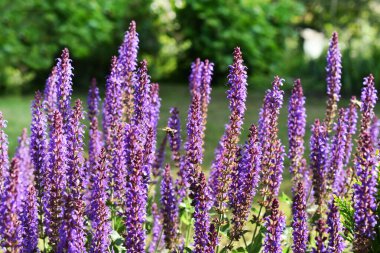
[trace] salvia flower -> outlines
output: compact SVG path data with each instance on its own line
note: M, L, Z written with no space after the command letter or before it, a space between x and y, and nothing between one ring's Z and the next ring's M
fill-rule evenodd
M18 197L19 205L24 199L25 201L27 189L28 188L30 184L34 183L33 180L33 170L32 163L30 155L30 150L29 146L30 140L27 134L27 130L28 129L24 128L21 135L18 139L18 146L15 153L15 157L18 158L20 165L19 181L18 190Z
M264 175L264 173L261 173L263 177L267 176L268 180L269 181L264 181L267 186L267 192L262 195L267 196L265 204L269 204L276 195L277 197L279 192L282 179L282 177L284 165L285 151L284 146L282 145L280 140L277 140L273 142L272 153L271 154L272 160L269 164L268 169L268 174Z
M280 185L282 177L282 171L283 165L281 165L284 158L284 148L278 138L278 118L283 102L283 92L280 88L284 80L279 77L277 75L272 83L272 89L267 90L265 96L262 107L259 114L259 124L258 129L259 135L259 139L262 144L262 156L261 167L262 179L264 187L261 192L264 198L264 205L269 208L270 208L271 199L277 195ZM277 168L276 163L277 163L281 166Z
M309 233L307 220L306 203L306 196L304 187L302 182L298 182L297 186L295 190L293 202L292 207L293 218L292 222L293 234L293 243L292 248L294 253L306 253L308 241L308 237Z
M340 181L341 182L345 180L343 177L344 175L344 151L346 144L347 139L346 139L348 128L345 120L346 112L343 108L339 110L339 115L337 124L335 124L335 133L333 137L331 146L329 154L330 154L330 157L328 165L327 178L327 189L336 193L340 192L339 185L341 185Z
M327 221L329 237L329 241L327 251L333 253L342 253L345 247L344 243L344 239L342 235L342 224L340 220L340 216L338 208L333 201L329 206L329 209Z
M203 158L202 139L202 129L203 131L201 113L200 93L194 93L192 99L189 110L187 123L186 127L187 131L187 140L185 144L185 156L184 160L180 165L180 180L182 180L182 186L186 185L185 181L189 184L191 189L193 187L198 175Z
M20 162L17 158L13 158L11 164L9 173L8 173L4 183L4 192L2 192L0 207L0 230L1 246L7 250L4 252L20 252L21 246L21 229L19 208L18 199L18 190L20 167Z
M90 204L91 214L90 218L92 231L92 239L90 243L90 253L107 252L110 244L110 239L111 225L109 221L110 215L108 207L106 204L107 196L106 189L107 191L107 174L106 153L105 148L102 148L101 152L96 161L96 166L94 178L94 184L91 190L91 200Z
M355 167L358 183L354 184L354 210L355 208L354 219L355 223L354 230L354 252L368 252L370 246L370 242L375 233L374 228L377 223L375 212L377 207L376 203L377 181L378 173L375 164L375 151L373 142L370 134L371 122L374 116L374 109L377 98L377 92L375 88L374 79L372 75L364 79L364 85L361 96L361 109L362 115L360 132L355 159Z
M279 203L277 199L274 199L271 206L271 212L269 216L265 218L265 223L266 233L264 241L264 253L281 253L282 251L281 240L281 236L285 227L285 218L284 214L280 211L279 210Z
M352 139L353 135L355 135L356 131L357 120L358 116L357 111L357 102L356 97L352 96L349 107L346 110L346 115L345 119L346 123L348 126L345 149L344 154L344 166L347 166L349 163L351 155L353 142Z
M304 144L304 140L306 123L306 116L305 99L300 79L297 79L294 84L288 107L288 129L289 149L290 171L293 177L293 181L297 181L303 178L303 168L302 164L304 159L303 155L305 150Z
M0 193L2 192L5 179L7 177L9 164L8 151L8 137L5 133L4 130L7 126L7 122L8 121L4 120L2 112L0 112Z
M315 247L312 248L312 252L315 253L327 253L326 246L325 244L327 239L327 231L326 224L325 220L321 217L319 217L319 218L317 221L316 228Z
M53 114L54 110L58 109L58 89L57 85L58 77L58 66L54 66L48 79L47 79L44 91L44 108L49 116Z
M202 79L203 63L198 57L191 65L191 73L189 79L190 87L190 91L191 95L194 95L194 93L200 93L200 88L202 83Z
M39 252L38 249L39 230L38 223L38 216L37 197L37 193L35 188L33 184L30 184L28 188L27 187L26 197L23 203L22 211L20 215L20 218L22 226L22 252L26 253L30 253Z
M211 100L210 93L211 95L211 82L213 73L214 65L213 63L206 59L204 62L201 80L201 84L200 89L202 103L202 112L203 124L206 125L207 119L208 106Z
M161 212L163 216L163 232L164 232L166 248L170 250L174 250L177 238L178 228L178 208L172 178L170 174L170 166L167 164L164 171L163 176L161 183Z
M330 41L327 57L327 66L326 68L327 76L326 80L327 84L327 92L328 98L327 105L325 122L328 129L330 131L337 109L337 103L340 99L341 81L341 74L342 70L341 59L341 55L340 50L338 44L338 36L337 32L334 32Z
M209 212L209 204L210 198L208 190L207 184L204 173L200 171L199 176L196 185L196 190L194 194L193 204L195 208L194 215L194 247L193 252L197 253L201 253L205 252L209 253L213 252L213 248L210 248L209 233L210 220L208 210Z
M125 245L129 252L145 252L145 238L146 238L144 226L146 218L146 206L147 200L146 191L147 187L144 181L143 165L144 159L144 151L139 139L141 129L133 125L126 130L126 139L125 137L126 146L125 150L127 151L126 155L128 172L126 196L124 198L125 203L124 204L124 219L126 230L126 237Z
M134 105L134 99L133 95L134 91L135 72L137 65L137 58L139 43L138 33L136 31L136 25L135 21L132 21L127 32L125 33L124 40L122 44L119 49L118 64L118 69L119 75L121 79L121 85L123 100L123 112L126 120L129 121L132 117Z
M227 92L227 97L229 101L230 115L229 122L226 126L226 128L221 140L221 154L218 161L215 161L215 166L214 170L218 171L214 173L219 177L215 180L217 183L213 189L216 200L215 204L219 212L224 212L223 210L228 199L228 192L231 181L231 172L236 165L236 158L238 147L239 137L243 121L246 108L245 104L247 96L247 77L246 66L244 66L241 50L237 47L234 51L234 59L233 63L230 67L228 78L229 88Z
M58 61L57 66L58 75L57 79L58 99L58 108L62 116L65 127L67 126L71 112L71 107L72 83L72 76L73 76L71 60L69 55L69 51L66 47L62 52L61 57Z
M82 104L79 98L76 102L70 118L70 122L69 131L67 137L68 166L67 173L67 184L69 188L68 194L66 198L66 206L64 222L61 227L61 233L60 250L67 248L68 252L83 252L85 249L85 242L86 234L85 236L84 215L84 180L85 176L84 171L84 142L84 126L81 121L84 117L82 109Z
M117 70L117 66L118 62L116 57L112 57L111 68L110 74L107 79L106 86L105 97L103 107L103 128L106 141L107 149L108 151L112 149L112 137L111 135L115 126L117 122L122 122L122 92L120 79L119 74Z
M242 233L244 224L247 220L250 213L250 208L258 186L259 182L261 167L261 146L258 137L258 131L256 126L252 124L247 142L245 145L241 159L238 162L237 172L235 177L233 177L231 186L229 199L233 214L232 221L233 226L230 231L232 239L238 240Z
M136 31L136 25L135 21L131 21L128 31L125 33L124 40L122 44L119 49L119 61L120 67L124 68L121 74L125 76L136 70L137 64L138 45L139 41L138 34Z
M151 101L150 96L151 85L150 82L150 77L148 74L147 61L143 60L140 64L137 75L138 77L134 87L135 90L134 95L134 113L131 122L136 126L140 126L143 131L146 130L147 126L150 122L150 118L149 117ZM141 139L142 143L144 143Z
M150 178L150 174L155 161L155 154L157 138L157 127L159 114L156 111L160 109L154 108L161 105L154 103L154 97L157 96L157 100L158 98L158 87L156 91L151 90L150 94L151 100L149 104L150 110L147 115L146 132L144 135L145 139L144 150L144 170L145 174L144 177L144 181L145 185L148 185ZM155 84L150 85L152 88L156 86ZM154 93L157 93L155 96Z
M46 133L47 127L46 122L47 120L43 110L43 107L41 93L37 91L35 95L35 98L32 104L32 120L30 129L31 133L30 138L30 147L31 157L34 169L36 189L37 189L39 200L42 196L42 193L44 185L44 181L46 177L45 170L46 163L47 139Z
M151 149L146 151L147 153L147 159L149 163L149 167L150 165L152 167L155 161L155 154L157 143L157 130L159 118L161 104L161 100L159 96L159 84L157 83L153 83L151 84L150 95L150 108L149 117L150 115L149 124L152 132L151 141Z
M373 144L374 142L374 146L376 149L378 148L379 140L380 121L376 116L373 118L373 122L370 131Z
M67 162L67 144L63 128L63 121L61 113L57 110L55 110L53 116L52 124L50 134L50 138L48 156L48 163L46 170L47 175L43 199L45 216L44 217L45 230L53 249L56 248L60 239L59 234L59 230L62 224L64 211L64 203L66 188L66 175L68 163Z
M125 130L129 128L130 125L119 122L117 125L115 130L116 132L113 139L114 147L112 151L112 166L113 170L112 174L113 180L112 188L114 196L113 197L115 202L122 203L122 199L125 195L126 187L126 182L127 172L125 156L125 145L124 141L125 135Z
M168 136L170 149L172 154L171 156L177 167L179 167L179 164L181 156L180 152L181 146L181 125L179 116L179 112L177 108L174 107L170 109L170 112L171 116L169 117L168 124L168 128L170 128L168 132Z
M326 193L327 177L327 170L328 154L329 150L328 145L328 140L327 129L324 123L322 123L317 119L312 126L312 135L310 139L310 167L313 173L313 184L314 196L317 204L320 206L324 203L324 198Z
M267 90L265 96L262 107L259 114L259 137L262 143L269 142L266 148L265 144L263 147L265 152L269 152L270 144L271 141L277 138L278 132L278 118L281 108L283 104L283 96L284 92L280 88L283 84L284 80L277 76L276 75L272 84L272 89Z
M163 247L164 236L162 231L163 227L162 220L162 216L158 208L156 203L153 203L152 206L153 228L152 226L152 239L150 243L149 250L149 252L154 253L156 248L158 249Z

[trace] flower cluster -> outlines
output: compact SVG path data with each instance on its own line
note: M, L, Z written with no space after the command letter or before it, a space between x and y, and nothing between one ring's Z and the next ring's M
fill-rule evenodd
M72 101L72 87L73 69L68 49L64 49L46 82L44 93L36 92L31 108L30 136L26 129L22 130L14 157L9 159L5 119L0 111L0 252L48 253L125 252L130 253L183 252L206 253L237 252L255 252L276 253L292 251L296 253L315 252L341 253L345 250L366 253L379 251L376 234L378 230L378 157L380 124L375 114L377 94L373 75L365 78L360 102L352 98L348 107L339 108L341 81L341 55L339 51L337 33L333 33L327 57L327 90L328 100L325 120L316 119L311 127L310 152L304 147L307 130L305 98L300 79L296 79L288 103L288 148L286 152L279 134L279 119L282 106L287 102L282 86L285 81L276 75L265 95L257 122L250 122L249 134L244 143L240 141L246 110L248 76L241 49L237 47L233 53L233 63L229 68L227 97L230 113L209 174L203 163L208 110L211 99L213 67L212 61L196 59L191 66L190 83L190 104L185 125L181 125L179 109L172 107L165 126L161 126L160 115L161 104L159 84L151 82L147 60L137 63L139 40L135 21L131 23L117 54L112 58L110 72L106 80L104 99L94 79L90 84L86 110L80 100ZM292 201L284 194L280 194L284 171L290 171ZM281 209L285 206L291 207L291 217L286 218ZM361 118L359 135L355 143L357 118ZM357 149L352 160L351 154L354 143ZM182 131L187 137L182 142Z

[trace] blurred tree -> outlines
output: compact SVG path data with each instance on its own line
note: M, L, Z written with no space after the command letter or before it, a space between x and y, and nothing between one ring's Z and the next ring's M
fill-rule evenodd
M376 0L304 0L305 13L297 26L304 28L309 28L322 32L329 37L333 31L339 31L340 45L343 55L343 74L342 72L343 84L342 91L348 94L359 93L362 85L363 77L371 73L376 77L380 77L380 70L377 66L380 53L380 47L377 42L380 38L380 2ZM325 54L323 54L319 60L308 62L301 64L288 71L294 73L299 72L311 79L309 83L311 87L318 83L324 82L325 74L324 68L325 60ZM319 86L319 92L325 92L321 87L325 86Z
M177 14L179 39L184 43L190 43L185 53L180 56L183 60L180 62L185 62L184 66L186 71L190 60L196 56L204 58L209 58L215 62L216 72L225 75L228 66L231 62L231 55L234 47L241 46L246 63L251 71L262 74L274 73L278 64L284 64L280 61L285 45L285 38L296 36L296 31L292 28L302 13L303 9L302 5L294 0L280 0L276 1L262 0L207 0L201 1L193 0L179 1L173 0Z
M69 47L74 61L74 66L82 71L75 78L83 77L83 81L88 81L91 74L102 73L100 77L104 79L105 71L108 67L111 55L117 53L117 49L123 38L124 31L128 28L129 22L134 18L138 24L138 31L142 39L141 49L145 55L155 55L159 51L158 34L155 28L160 25L156 22L158 16L151 12L150 6L153 1L125 0L82 0L60 1L31 0L27 1L19 0L2 0L0 4L0 28L1 32L0 39L0 79L2 88L13 91L37 77L36 81L42 84L54 62L54 58L58 55L63 47Z

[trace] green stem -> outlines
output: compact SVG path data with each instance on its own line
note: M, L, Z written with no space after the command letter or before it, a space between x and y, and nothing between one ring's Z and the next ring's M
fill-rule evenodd
M217 238L219 238L220 229L222 218L223 218L223 214L221 213L220 213L218 218L218 222L217 227L218 225L217 234ZM214 252L219 253L219 243L216 248L216 251Z
M186 244L184 244L188 247L189 246L190 234L191 230L190 232L192 225L192 220L191 218L190 224L188 226L186 234Z
M260 205L259 214L258 212L257 220L255 224L255 228L252 236L251 244L253 243L256 237L255 235L256 235L258 227L258 223L260 219L261 214L263 207L263 205ZM266 198L265 196L264 201L265 203Z
M246 248L248 251L248 246L244 235L242 237Z

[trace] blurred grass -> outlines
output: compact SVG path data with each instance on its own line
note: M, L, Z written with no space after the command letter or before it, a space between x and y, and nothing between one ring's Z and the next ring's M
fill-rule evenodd
M227 123L229 114L228 103L225 93L228 87L219 87L213 88L211 102L209 108L207 127L206 131L204 167L207 170L210 166L214 156L214 151L217 146L218 142L224 131L225 124ZM33 95L20 97L16 96L0 97L0 109L3 113L5 118L8 122L8 126L6 132L9 137L9 148L10 154L13 154L17 144L17 138L20 134L23 128L29 128L31 118L30 111L30 106ZM166 124L170 107L176 107L180 110L182 129L183 141L185 141L186 132L185 127L187 114L190 98L188 88L184 85L162 85L160 89L160 94L162 101L159 129L162 129ZM247 110L241 137L241 143L245 142L250 124L257 123L259 112L262 102L264 96L264 92L249 91L247 99ZM305 139L306 148L307 147L310 134L310 126L315 118L323 118L325 110L325 97L314 97L306 99L307 115L307 135ZM284 105L281 111L279 122L279 134L284 145L288 146L287 137L287 102L289 98L289 94L285 94L284 101ZM289 193L290 185L287 160L285 160L286 165L284 171L284 181L281 187L287 193ZM86 94L74 94L74 98L80 97L85 104L86 98ZM348 106L348 99L343 99L339 106ZM159 130L158 143L160 143L163 135L163 131ZM289 86L291 84L287 83L285 85ZM267 86L270 87L270 81Z

